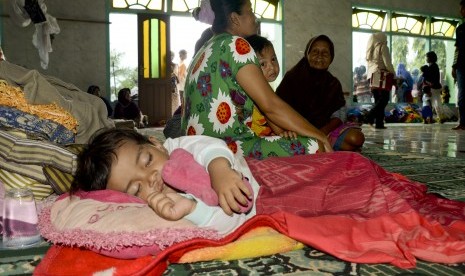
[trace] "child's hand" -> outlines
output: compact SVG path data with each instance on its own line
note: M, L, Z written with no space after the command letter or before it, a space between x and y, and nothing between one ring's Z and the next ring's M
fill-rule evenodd
M150 194L147 198L148 205L155 211L155 213L164 219L174 221L181 219L192 212L196 205L195 201L182 196L174 192L168 193L159 193L155 192Z
M210 176L212 188L214 189L218 196L219 204L220 206L226 214L231 215L235 212L238 213L240 212L239 204L247 207L248 199L252 199L252 195L248 188L244 183L242 179L242 175L231 168L231 165L227 159L223 158L215 158L209 165L208 169Z

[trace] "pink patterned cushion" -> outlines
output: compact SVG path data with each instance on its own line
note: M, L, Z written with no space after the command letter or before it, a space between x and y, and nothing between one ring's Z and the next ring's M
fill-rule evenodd
M119 192L108 190L87 192L80 192L70 197L68 193L62 195L50 206L45 207L39 216L39 228L42 236L53 243L68 246L83 247L101 254L122 259L135 258L151 254L155 255L167 247L179 242L200 237L214 239L220 238L217 232L211 229L197 227L187 220L169 221L160 218L148 205L138 198Z

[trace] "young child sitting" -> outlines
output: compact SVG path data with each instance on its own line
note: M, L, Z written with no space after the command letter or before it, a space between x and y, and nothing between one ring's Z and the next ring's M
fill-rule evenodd
M279 63L276 56L273 45L269 40L264 37L258 35L254 35L247 37L247 41L248 41L258 57L261 69L266 80L270 83L276 80L280 70ZM267 119L262 114L257 106L254 106L252 117L252 121L248 125L257 136L269 136L274 135L272 127L267 121Z
M233 154L222 140L204 136L187 136L174 139L168 139L163 145L153 137L148 138L133 130L109 129L97 134L79 156L78 167L71 189L71 194L79 190L88 191L110 189L130 194L145 200L152 209L161 217L168 220L188 219L198 226L212 227L222 233L230 232L256 213L252 206L253 198L258 192L258 185L255 181L245 161L236 160ZM195 182L200 179L204 186L208 183L209 187L203 187L195 186ZM220 206L208 206L205 201L212 204L216 203ZM243 178L251 179L251 184ZM246 214L241 212L251 210ZM171 182L168 186L167 179ZM206 181L204 176L209 177ZM178 160L171 160L172 157Z
M280 71L279 63L272 43L266 38L259 35L253 35L246 38L246 39L254 50L259 60L261 69L266 80L270 83L274 82L278 76ZM267 136L278 135L286 137L297 137L297 134L289 131L286 131L280 128L266 119L257 106L254 106L252 116L252 120L247 124L257 136Z

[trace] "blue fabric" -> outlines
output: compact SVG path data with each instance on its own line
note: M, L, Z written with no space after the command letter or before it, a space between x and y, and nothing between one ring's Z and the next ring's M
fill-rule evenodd
M62 125L50 120L40 118L36 116L11 107L0 105L0 126L3 128L11 128L20 130L28 134L36 136L46 140L60 144L74 143L75 139L75 135L73 132Z

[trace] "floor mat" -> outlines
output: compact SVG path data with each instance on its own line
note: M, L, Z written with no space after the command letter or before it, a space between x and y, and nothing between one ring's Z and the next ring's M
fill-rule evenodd
M457 200L465 201L465 159L449 157L437 157L424 154L404 153L395 152L373 147L368 147L363 149L363 155L373 160L389 171L399 173L413 180L426 184L431 192L437 193L447 198Z

